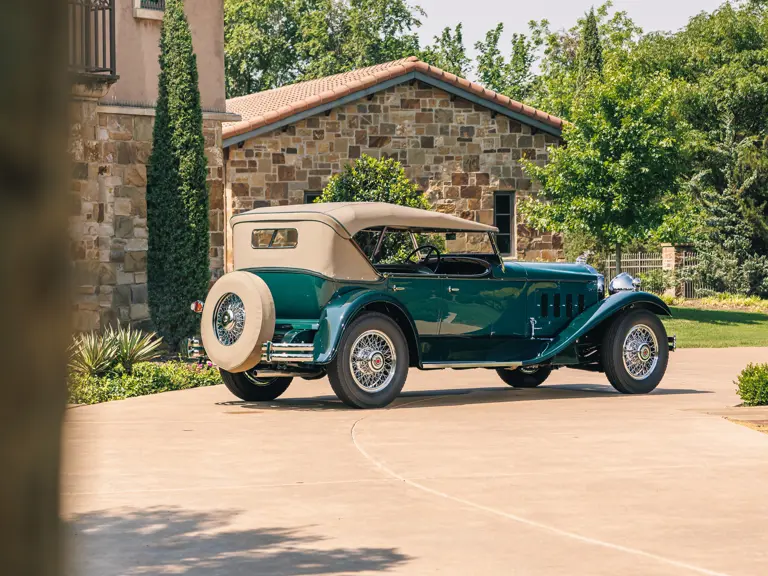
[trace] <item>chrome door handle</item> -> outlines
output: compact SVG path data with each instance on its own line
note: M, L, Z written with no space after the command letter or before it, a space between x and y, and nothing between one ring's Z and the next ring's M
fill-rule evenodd
M450 287L449 285L448 290L448 292L451 293L455 293L460 291L460 289L458 288Z
M405 288L401 286L399 286L393 285L392 288L393 291L397 292L405 290Z

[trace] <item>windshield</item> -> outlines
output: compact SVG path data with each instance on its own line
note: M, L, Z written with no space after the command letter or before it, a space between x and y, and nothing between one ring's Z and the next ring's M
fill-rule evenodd
M364 229L355 235L354 239L366 256L374 263L400 263L405 262L410 254L417 249L432 246L442 255L459 255L486 256L496 254L488 232L454 232L423 230L407 230L386 228ZM422 256L426 250L422 250Z

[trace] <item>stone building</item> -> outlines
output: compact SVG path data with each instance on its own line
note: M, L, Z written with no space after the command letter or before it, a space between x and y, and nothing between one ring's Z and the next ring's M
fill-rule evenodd
M523 171L520 162L523 157L542 163L547 161L547 147L558 144L563 121L412 58L227 100L227 111L240 115L243 120L224 124L226 220L238 212L264 206L310 202L323 190L329 178L346 164L365 154L379 158L396 158L438 210L499 227L501 248L507 255L524 259L557 260L563 256L560 236L531 230L518 221L516 204L536 189Z
M146 164L150 154L157 93L159 39L164 0L68 0L70 15L70 70L75 77L70 112L71 130L69 148L72 164L70 229L76 280L75 324L78 330L100 329L119 320L141 325L148 323L146 262L147 242L146 213ZM226 112L224 76L223 0L185 0L185 11L189 22L198 63L211 203L211 271L214 278L222 273L224 265L224 231L222 122L240 119Z

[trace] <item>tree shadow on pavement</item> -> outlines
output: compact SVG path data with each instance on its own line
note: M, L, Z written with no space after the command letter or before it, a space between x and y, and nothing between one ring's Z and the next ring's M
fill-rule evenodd
M307 528L266 528L233 530L230 526L238 511L194 511L173 507L157 507L146 509L118 509L78 514L68 519L67 528L72 559L69 573L73 576L96 576L181 574L186 576L221 575L231 576L278 575L318 575L338 573L378 572L398 567L411 559L394 548L341 548L321 545L325 537L310 533Z
M633 397L619 393L609 385L585 384L559 384L557 385L546 385L533 389L521 389L504 386L459 388L411 391L402 392L392 405L386 408L418 408L424 405L457 406L474 404L594 398L617 399L629 399ZM309 411L328 410L351 410L335 397L327 395L307 398L282 398L268 402L224 401L216 405L243 409L264 410L305 410ZM650 396L684 395L693 394L711 394L711 391L703 390L672 388L658 388Z

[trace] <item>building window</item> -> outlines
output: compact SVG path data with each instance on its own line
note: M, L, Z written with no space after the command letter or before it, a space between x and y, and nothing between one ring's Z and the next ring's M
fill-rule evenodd
M321 196L322 192L310 191L305 191L304 194L304 202L305 204L309 204L314 203L315 199Z
M140 8L163 11L165 8L165 0L140 0Z
M516 254L515 243L516 232L515 219L515 192L501 191L495 193L494 200L494 224L499 230L497 238L498 246L501 253L506 256L513 256Z
M145 19L162 21L165 8L165 0L133 0L134 7L133 12L134 17L138 19Z

